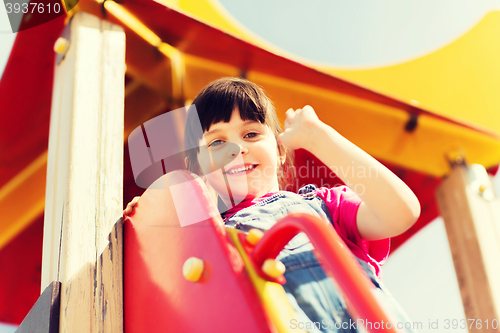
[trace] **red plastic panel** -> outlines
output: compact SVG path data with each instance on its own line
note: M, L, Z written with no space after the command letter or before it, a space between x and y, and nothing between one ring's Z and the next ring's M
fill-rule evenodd
M124 295L125 327L127 333L142 332L237 332L241 333L272 332L257 295L244 269L243 262L233 245L229 241L220 217L212 218L181 228L170 189L150 189L144 193L136 207L134 214L125 221L124 264ZM183 198L198 215L201 208L208 213L215 208L204 185L185 171L175 171L160 179L168 178L171 186L174 181L180 183L190 180L189 189ZM188 257L197 257L205 261L205 270L200 280L196 283L185 280L182 274L182 266ZM181 213L184 217L192 211L188 210Z
M0 117L4 120L0 124L0 175L0 187L25 168L36 158L47 149L48 143L50 112L55 56L53 46L63 28L64 17L62 16L54 20L31 29L25 30L18 33L3 74L0 81Z

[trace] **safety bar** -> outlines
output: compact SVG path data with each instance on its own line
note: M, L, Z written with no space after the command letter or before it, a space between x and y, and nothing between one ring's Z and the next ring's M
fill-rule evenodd
M331 226L319 218L309 214L293 213L285 217L268 230L256 245L250 255L257 267L261 267L266 259L274 259L294 236L301 232L306 234L320 256L323 267L331 273L344 294L349 305L349 311L353 310L352 316L357 319L362 319L366 322L386 323L390 321L370 290L374 288L371 282L354 259L353 255ZM399 332L394 328L384 328L385 332ZM381 331L373 328L370 332Z

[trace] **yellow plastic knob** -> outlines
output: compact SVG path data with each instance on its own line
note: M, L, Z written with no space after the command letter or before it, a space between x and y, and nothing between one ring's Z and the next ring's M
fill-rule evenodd
M287 271L285 266L281 261L273 259L267 259L264 263L262 267L262 271L266 274L273 278L277 278Z
M250 229L246 237L247 242L251 244L252 245L256 245L264 235L264 232L258 229L252 228L254 229Z
M182 272L185 279L193 282L197 282L200 279L204 269L204 261L201 259L194 257L189 257L185 262L183 266Z
M65 52L67 48L69 43L68 40L62 37L59 37L56 41L54 45L54 51L59 54L61 54Z

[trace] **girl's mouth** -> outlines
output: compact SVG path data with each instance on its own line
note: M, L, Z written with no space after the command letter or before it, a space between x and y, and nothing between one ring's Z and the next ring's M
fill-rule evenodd
M231 175L235 174L239 174L248 173L255 169L258 165L259 164L251 164L253 165L248 165L243 167L237 168L233 168L230 170L226 172L226 174Z

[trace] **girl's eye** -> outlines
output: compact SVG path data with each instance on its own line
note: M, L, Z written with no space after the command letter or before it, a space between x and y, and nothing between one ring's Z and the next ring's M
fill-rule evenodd
M225 143L221 140L216 140L212 142L207 146L210 147L217 146L223 144L221 143Z
M251 133L247 133L246 136L246 137L251 138L252 138L258 135L260 133L253 132L249 132Z

